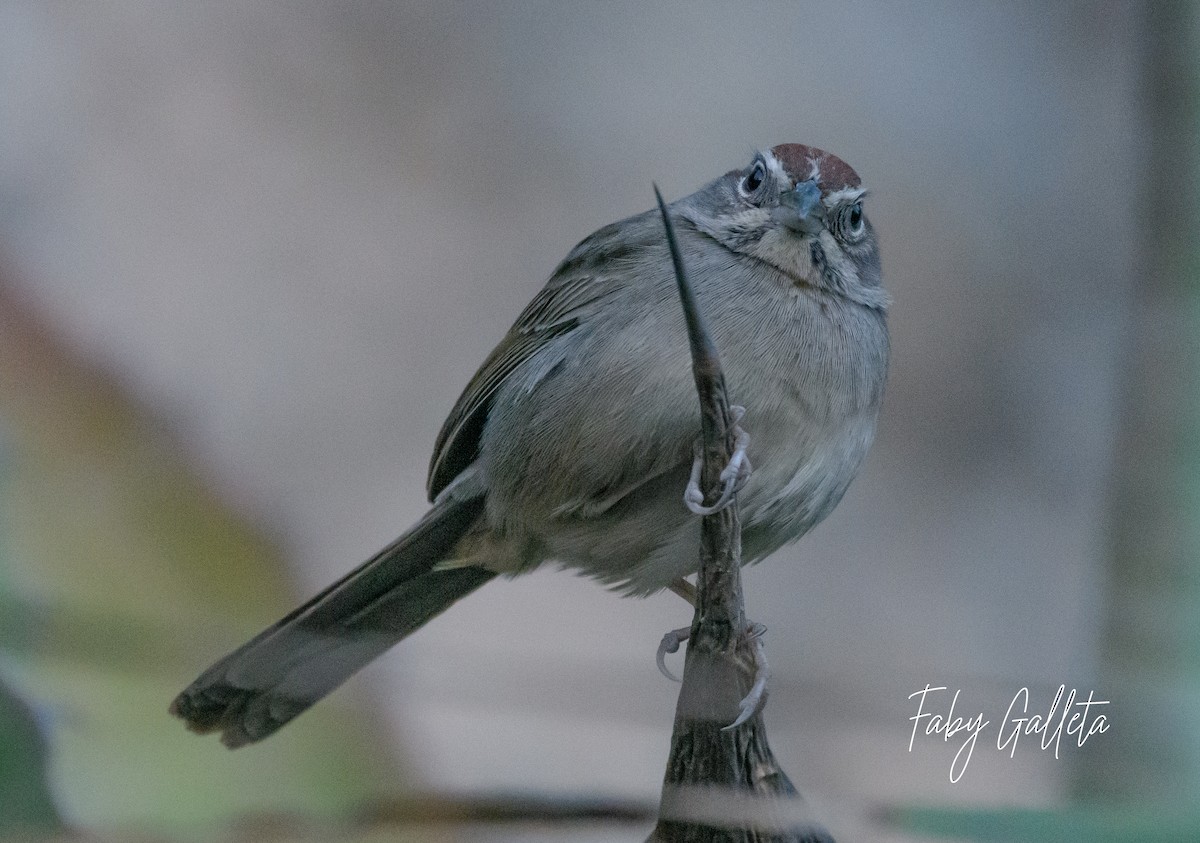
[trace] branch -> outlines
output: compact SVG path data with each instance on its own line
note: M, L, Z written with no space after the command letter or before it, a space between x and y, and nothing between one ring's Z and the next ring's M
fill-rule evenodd
M808 808L770 751L760 708L744 722L730 729L726 726L739 718L740 704L750 690L755 656L763 657L761 636L748 637L740 577L741 555L740 523L736 495L730 505L703 518L696 605L687 651L658 820L648 843L696 841L799 843L832 843L832 837L811 819ZM670 217L659 191L654 187L672 257L689 336L697 394L700 400L703 462L701 490L714 490L735 449L735 419L731 414L718 352L707 330L686 275ZM710 492L705 496L710 502L718 496Z

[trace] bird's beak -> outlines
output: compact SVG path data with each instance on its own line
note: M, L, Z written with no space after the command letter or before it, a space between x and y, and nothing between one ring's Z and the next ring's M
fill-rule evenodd
M815 180L810 179L799 183L792 189L782 195L775 216L781 224L798 233L811 235L817 233L824 225L824 207L821 202L821 191Z

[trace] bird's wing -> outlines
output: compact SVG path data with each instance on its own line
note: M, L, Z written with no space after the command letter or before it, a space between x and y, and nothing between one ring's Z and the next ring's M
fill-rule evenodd
M528 305L509 332L487 359L469 383L446 419L437 438L427 481L427 488L431 501L462 471L478 457L481 436L493 398L501 385L518 370L534 361L557 338L577 328L588 313L595 310L598 302L617 291L625 281L622 273L612 271L613 264L629 258L645 243L629 242L630 225L636 218L602 228L580 243L558 268L547 284ZM545 376L554 366L542 366L541 376Z

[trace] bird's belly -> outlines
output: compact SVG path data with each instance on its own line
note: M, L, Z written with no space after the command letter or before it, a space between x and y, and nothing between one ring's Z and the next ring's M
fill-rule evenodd
M743 564L759 561L787 543L796 540L827 516L841 499L859 467L874 435L874 413L857 417L826 433L801 435L794 425L786 429L761 418L757 434L749 416L744 420L751 439L749 452L755 471L738 498L743 527ZM668 586L674 579L696 572L699 562L700 518L687 511L682 499L688 471L682 466L651 481L628 498L599 517L560 524L558 529L544 536L543 554L631 594L649 594Z
M823 431L765 430L763 447L756 451L753 446L754 434L751 430L751 457L755 467L754 475L740 499L744 536L744 561L748 563L760 560L784 545L798 539L826 517L840 501L860 467L874 437L876 416L870 411Z

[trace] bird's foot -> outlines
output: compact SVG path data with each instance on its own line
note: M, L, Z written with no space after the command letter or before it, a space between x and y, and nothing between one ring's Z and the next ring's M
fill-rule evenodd
M747 668L752 669L754 680L749 692L739 703L739 715L730 725L723 727L722 731L730 731L744 724L762 708L766 701L770 671L767 663L763 639L766 629L765 625L749 621L743 633L743 642L750 649L750 663Z
M739 649L744 646L749 652L749 661L739 658L738 665L752 675L753 681L749 691L739 704L739 713L733 722L721 729L729 731L741 726L761 710L767 698L770 675L763 640L766 630L764 625L749 621L742 634ZM682 681L667 669L665 661L666 656L677 652L690 637L691 627L685 627L665 633L657 650L656 661L660 672L669 679L677 682Z
M752 472L752 467L747 457L746 451L749 443L749 435L741 428L739 423L745 413L745 407L731 405L730 410L733 417L733 430L735 443L734 451L728 463L719 476L722 486L720 495L715 503L710 506L704 506L704 494L700 487L700 480L704 462L701 442L697 443L690 478L684 494L684 501L689 510L698 515L706 516L720 511L728 506L736 492L742 488Z
M683 642L687 641L690 636L691 626L669 631L664 635L658 648L656 659L659 670L664 676L672 681L678 682L682 681L669 671L665 662L665 657L678 651Z

